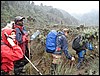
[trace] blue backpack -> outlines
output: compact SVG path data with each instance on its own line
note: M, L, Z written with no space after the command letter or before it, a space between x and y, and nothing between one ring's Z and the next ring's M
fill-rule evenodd
M47 53L51 53L55 52L56 48L56 44L57 32L56 30L51 30L48 34L46 38L46 51Z

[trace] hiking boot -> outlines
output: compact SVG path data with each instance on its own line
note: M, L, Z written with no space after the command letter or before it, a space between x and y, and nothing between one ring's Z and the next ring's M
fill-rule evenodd
M78 58L77 70L78 68L79 70L82 65L84 61L84 58Z
M55 71L54 70L50 70L50 75L55 75Z
M80 69L81 65L81 63L78 63L77 65L77 69Z
M84 69L85 67L84 63L79 62L77 65L77 69L80 70L80 69Z
M9 75L9 73L2 70L1 71L1 75Z

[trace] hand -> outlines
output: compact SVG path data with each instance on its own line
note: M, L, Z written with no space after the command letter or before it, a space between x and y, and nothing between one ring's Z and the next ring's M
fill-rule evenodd
M16 44L14 43L12 38L8 37L7 39L11 46L14 46Z
M98 48L98 46L95 46L95 48Z
M75 59L73 56L71 60L74 61Z

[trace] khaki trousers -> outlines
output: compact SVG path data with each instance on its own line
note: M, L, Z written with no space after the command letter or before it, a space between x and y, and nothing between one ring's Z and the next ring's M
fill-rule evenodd
M60 55L52 54L53 59L52 63L56 64L60 64L61 62L61 60L62 56Z

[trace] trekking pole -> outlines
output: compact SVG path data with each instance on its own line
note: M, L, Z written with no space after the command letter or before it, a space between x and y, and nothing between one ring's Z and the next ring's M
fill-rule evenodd
M71 61L71 66L69 72L73 71L72 70L73 64L74 66L74 61Z
M29 39L28 43L29 55L29 60L30 58L30 32L28 30L28 41Z
M24 54L25 57L31 64L40 75L42 75L41 71L40 73L39 71L33 64Z
M30 43L31 45L30 38L30 31L28 31L28 43L29 55L29 60L30 58ZM31 66L29 66L30 70L29 68L29 74L31 74Z

